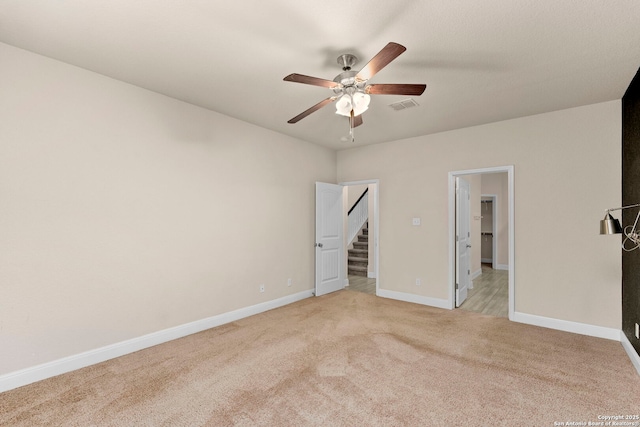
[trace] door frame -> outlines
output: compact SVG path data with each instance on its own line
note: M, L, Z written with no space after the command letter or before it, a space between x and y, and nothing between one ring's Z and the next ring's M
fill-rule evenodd
M374 269L376 282L376 296L378 295L380 283L380 278L379 269L380 265L379 260L379 179L368 179L370 180L349 181L339 182L339 185L345 186L376 184L372 196L373 196L374 218L373 224L374 236L374 255L375 265ZM347 223L347 207L344 213L344 222ZM349 268L345 263L345 269ZM346 251L346 243L345 245L345 253Z
M454 171L448 173L449 201L449 281L448 304L451 310L455 308L455 271L456 267L455 234L455 223L456 209L455 205L456 191L455 181L457 176L466 175L498 173L507 173L508 191L508 226L509 234L508 239L509 243L508 254L508 309L509 313L508 318L513 321L515 310L515 249L514 204L514 165Z

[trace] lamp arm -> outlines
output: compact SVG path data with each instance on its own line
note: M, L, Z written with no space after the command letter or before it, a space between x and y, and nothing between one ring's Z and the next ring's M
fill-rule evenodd
M622 210L630 208L639 207L640 205L640 204L634 204L632 205L624 206L620 207L607 209L605 212L605 215L609 214L611 211ZM632 228L633 233L636 229L637 224L640 219L640 210L637 215Z
M605 214L610 212L612 211L621 210L629 208L638 207L640 206L640 204L634 204L632 205L625 206L621 207L613 208L606 209Z

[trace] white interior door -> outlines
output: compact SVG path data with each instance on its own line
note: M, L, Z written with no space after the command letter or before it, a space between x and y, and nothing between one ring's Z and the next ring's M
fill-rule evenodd
M344 256L344 234L343 223L344 219L343 198L343 186L332 184L316 182L316 259L315 266L316 270L315 289L316 296L327 294L344 288L345 281Z
M471 246L470 241L470 193L469 182L458 176L456 179L456 274L456 307L459 307L466 299L470 281L470 250Z

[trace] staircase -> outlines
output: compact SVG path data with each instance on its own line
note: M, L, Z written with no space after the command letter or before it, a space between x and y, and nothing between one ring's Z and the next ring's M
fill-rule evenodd
M348 275L354 275L368 277L368 224L365 224L357 238L353 243L353 249L348 249Z

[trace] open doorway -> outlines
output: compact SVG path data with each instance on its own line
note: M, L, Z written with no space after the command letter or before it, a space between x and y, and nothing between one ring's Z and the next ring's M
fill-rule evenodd
M320 296L343 289L349 286L347 275L348 254L346 247L354 239L348 236L354 236L365 228L371 253L365 259L367 277L375 282L375 295L378 295L379 259L378 240L379 224L378 180L360 181L335 184L316 182L315 255L315 295ZM369 202L363 204L366 210L360 222L353 231L349 225L348 204L348 187L357 186L364 184L367 189Z
M513 166L449 172L450 285L449 302L452 308L460 308L492 315L512 318L515 310L514 283ZM468 204L462 203L458 196L468 192ZM460 232L465 234L461 239Z
M345 265L347 269L347 278L346 289L369 294L377 295L378 279L378 180L361 181L341 183L345 188L346 230L345 228L346 244Z

